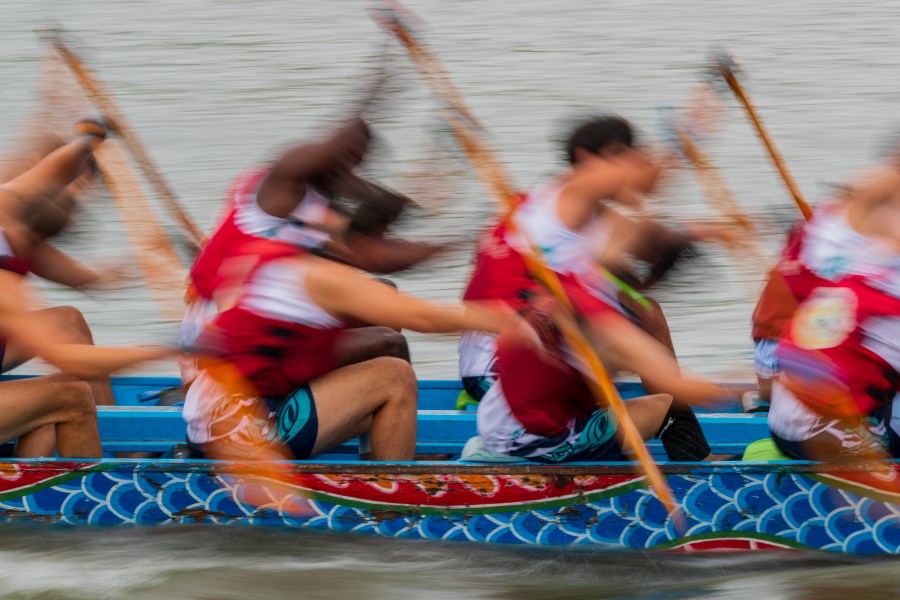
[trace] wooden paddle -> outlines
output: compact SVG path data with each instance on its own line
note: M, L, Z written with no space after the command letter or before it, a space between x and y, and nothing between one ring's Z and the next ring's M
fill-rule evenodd
M719 170L709 157L696 143L674 116L674 112L669 110L670 114L663 116L664 126L669 129L683 156L694 169L698 179L710 204L720 212L729 223L742 231L743 235L738 245L728 245L733 254L742 249L747 254L736 254L737 264L751 269L754 276L759 275L758 269L767 265L769 261L758 240L758 234L750 218L743 211ZM753 261L747 262L748 257Z
M193 245L199 250L205 238L202 232L182 207L174 192L165 179L158 167L146 151L138 136L118 109L109 93L99 81L88 69L83 62L65 41L58 29L39 32L44 40L58 51L63 60L85 90L91 99L110 121L113 128L140 167L141 171L152 186L174 219L181 224Z
M482 128L479 122L468 109L456 87L436 56L415 35L409 26L406 12L394 3L381 2L373 12L374 19L396 37L407 50L434 94L445 103L445 113L460 143L463 147L482 181L504 209L507 226L514 228L516 224L509 218L515 206L515 192L499 161L478 133ZM623 441L633 449L648 480L666 509L677 519L675 499L670 487L649 452L638 430L629 416L624 403L595 352L577 323L575 310L557 275L545 263L540 249L528 240L531 254L524 254L530 273L546 287L562 308L561 314L555 319L569 347L586 362L591 374L586 380L600 406L608 406L616 418ZM520 238L525 239L524 232L518 231Z
M147 283L157 302L164 317L174 320L182 320L184 313L183 295L186 275L180 258L175 251L162 225L156 217L152 207L133 172L121 146L116 140L107 140L96 153L98 165L107 188L132 243L135 257Z
M787 167L785 162L764 125L757 111L737 78L736 71L738 70L736 61L730 53L722 52L713 56L714 65L738 100L746 112L756 131L766 148L770 157L775 165L797 206L806 220L810 220L812 216L812 211L805 199Z

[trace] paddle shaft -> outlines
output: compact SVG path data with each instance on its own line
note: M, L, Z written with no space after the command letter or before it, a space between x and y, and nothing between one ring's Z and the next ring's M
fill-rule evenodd
M810 220L812 216L812 211L787 167L785 162L764 125L755 107L742 87L733 71L728 70L723 72L724 79L743 107L767 150L797 206L806 220Z
M109 93L58 34L50 33L46 38L54 47L98 108L111 120L117 133L138 164L141 171L155 190L174 219L181 224L194 246L199 249L205 237L202 232L181 206L174 192L162 175L160 170L144 148L138 136L117 108Z
M633 449L651 485L670 514L675 514L676 508L674 496L664 477L647 449L642 437L628 414L625 406L596 353L577 323L573 306L556 274L544 264L540 249L529 242L532 254L523 253L530 272L546 287L562 307L564 316L557 319L562 334L572 350L583 357L591 371L592 377L585 378L599 405L607 404L617 419L624 443ZM515 225L509 217L514 209L514 190L499 164L481 138L459 119L450 116L453 129L483 182L506 211L508 225ZM452 81L435 56L395 22L389 29L405 47L433 92L448 103L450 108L470 124L478 124L466 106Z
M708 199L732 224L738 227L745 233L745 237L741 239L740 247L748 252L750 256L738 254L735 257L740 265L748 265L747 257L753 259L754 272L758 274L755 269L768 264L768 260L757 238L757 233L750 219L742 210L734 195L725 182L720 172L705 153L698 147L684 131L676 127L675 131L685 157L693 167Z
M143 193L126 157L119 146L115 146L115 140L107 140L96 154L101 174L131 241L137 263L159 307L162 317L173 320L181 320L185 312L182 300L185 276L180 259L169 240L161 224L154 214L147 197Z

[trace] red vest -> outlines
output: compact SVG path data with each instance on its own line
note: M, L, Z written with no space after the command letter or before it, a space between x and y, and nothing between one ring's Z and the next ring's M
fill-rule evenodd
M498 340L497 357L497 370L502 391L512 414L530 433L551 437L566 433L571 419L587 419L598 407L580 372L566 362L562 347L562 341L557 329L548 318L529 313L527 317L541 337L545 348L525 347L510 344L502 337Z
M885 328L884 319L900 319L900 299L874 288L862 277L852 276L836 283L826 282L813 290L795 313L788 336L778 347L777 356L783 371L783 383L803 402L824 416L844 418L856 415L868 415L883 406L900 390L900 377L888 360L872 349L872 335L886 339L892 337L891 329L883 329L880 337L878 327Z
M312 379L331 372L338 367L335 346L337 339L344 332L342 328L323 329L267 318L243 309L237 306L218 315L213 324L201 337L198 343L202 350L233 365L252 385L258 393L266 396L283 397Z
M517 306L523 301L522 292L533 289L536 283L530 276L525 262L521 255L509 246L505 238L507 228L503 221L483 233L479 240L474 261L474 269L463 296L463 300L471 301L486 300L503 300Z
M207 241L190 272L191 285L193 293L207 300L213 300L216 291L224 282L228 275L222 267L231 258L239 256L246 243L260 239L240 231L235 221L236 213L236 196L254 193L268 173L268 169L260 169L246 172L234 181L226 194L226 215L215 232Z
M752 339L757 340L768 338L781 339L786 335L793 315L799 303L808 297L812 290L828 281L811 272L800 260L800 252L802 248L804 232L802 227L796 227L788 234L788 242L781 255L778 263L771 271L766 285L757 303L752 316Z

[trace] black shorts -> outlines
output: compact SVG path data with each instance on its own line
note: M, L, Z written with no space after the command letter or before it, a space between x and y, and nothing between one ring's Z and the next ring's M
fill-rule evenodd
M270 438L273 444L287 446L296 459L308 459L312 455L318 433L318 422L316 405L309 385L304 385L283 398L265 397L266 402L270 410L269 416L272 421L272 427L270 431Z

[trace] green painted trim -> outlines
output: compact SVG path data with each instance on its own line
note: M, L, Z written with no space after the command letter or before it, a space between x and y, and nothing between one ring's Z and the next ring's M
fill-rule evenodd
M732 539L753 540L762 541L785 546L795 549L816 550L817 548L771 534L747 531L713 531L679 538L653 546L652 549L671 549L682 545L700 541L720 539Z
M30 485L5 492L0 493L0 501L24 497L59 484L82 478L89 474L109 470L118 465L111 464L98 463L85 468L66 472Z
M833 476L825 474L805 474L810 478L820 483L861 496L887 503L894 504L900 503L900 494L895 494L888 492L884 492L873 490L862 485Z
M297 486L282 484L295 490L300 489L298 494L306 498L358 509L396 513L400 516L415 515L472 515L557 508L600 500L621 495L647 486L646 479L641 477L618 487L590 492L584 494L518 504L513 503L484 506L477 505L444 507L438 506L398 504L389 504L349 498L326 492L311 490Z

